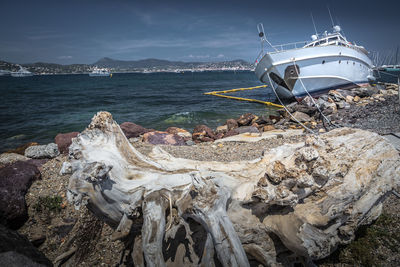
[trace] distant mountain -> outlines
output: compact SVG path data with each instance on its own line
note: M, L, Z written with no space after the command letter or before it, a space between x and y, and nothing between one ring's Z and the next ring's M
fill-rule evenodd
M22 66L31 72L37 74L71 74L88 73L92 71L94 67L108 68L113 72L170 72L193 71L230 71L253 70L255 66L243 60L238 60L219 62L192 62L172 61L157 59L148 59L132 61L117 60L105 57L92 64L78 64L64 65L52 63L46 63L40 62L25 64L20 64ZM1 61L0 59L0 69L4 72L11 72L19 70L19 64Z
M92 64L99 67L109 68L126 69L158 68L164 68L168 67L177 68L197 68L201 66L208 66L212 64L216 67L221 66L233 66L237 65L251 67L251 64L243 60L238 60L219 62L192 62L172 61L157 59L153 59L153 58L141 60L133 61L117 60L105 57Z

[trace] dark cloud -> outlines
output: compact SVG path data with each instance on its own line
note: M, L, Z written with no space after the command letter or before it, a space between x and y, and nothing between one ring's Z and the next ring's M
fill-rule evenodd
M400 42L400 36L398 28L400 24L399 1L311 1L307 0L299 1L172 1L93 0L47 1L42 0L30 1L7 1L2 1L0 12L0 59L23 63L27 62L42 61L65 63L91 63L102 57L107 56L122 59L139 59L152 57L179 60L222 60L242 58L251 61L257 56L259 47L256 26L257 22L263 22L268 37L273 44L308 40L314 31L310 17L312 11L318 31L330 30L331 25L326 5L330 6L335 22L340 24L349 39L363 45L369 50L382 51L395 48Z

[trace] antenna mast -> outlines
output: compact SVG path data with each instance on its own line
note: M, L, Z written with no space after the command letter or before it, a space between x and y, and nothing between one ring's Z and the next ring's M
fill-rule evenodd
M334 26L334 24L332 16L330 10L329 6L327 6L327 7L330 17L332 25L333 28Z
M313 16L312 12L310 12L311 17L315 32L315 33L318 37L318 35L316 27Z

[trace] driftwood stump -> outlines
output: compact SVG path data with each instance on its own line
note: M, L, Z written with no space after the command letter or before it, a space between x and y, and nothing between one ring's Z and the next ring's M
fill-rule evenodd
M157 147L149 156L142 155L130 144L118 125L107 112L99 112L85 131L73 140L70 150L70 160L63 165L63 173L71 173L67 198L78 208L85 204L93 213L116 229L115 238L129 238L133 245L132 260L136 266L214 266L250 266L250 262L269 266L280 265L277 257L283 252L311 259L319 259L327 256L335 250L337 246L351 241L358 226L369 223L380 215L382 198L398 183L400 175L400 160L398 152L380 136L374 133L356 129L344 128L334 130L319 137L307 136L304 142L288 144L266 151L263 157L254 161L223 162L209 162L175 158ZM141 231L131 229L139 220Z

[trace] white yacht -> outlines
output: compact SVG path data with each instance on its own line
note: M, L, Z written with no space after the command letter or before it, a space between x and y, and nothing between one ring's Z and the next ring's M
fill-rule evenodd
M259 33L262 43L262 50L255 63L256 67L255 71L258 78L263 82L274 88L279 98L288 100L294 98L299 100L308 95L317 96L332 89L343 88L341 89L351 88L364 85L374 80L373 73L373 64L365 48L350 42L342 35L340 26L334 26L332 34L326 31L322 34L318 34L312 35L312 41L308 42L300 42L274 46L265 38L263 26L259 23L258 27ZM264 53L264 42L269 44L274 51Z
M31 72L30 72L24 68L20 65L18 65L20 69L16 72L11 72L11 76L14 77L29 77L35 75Z
M109 76L111 77L112 75L108 69L104 68L99 68L95 67L92 71L93 72L89 73L89 76L93 77L96 76Z

